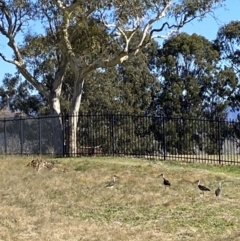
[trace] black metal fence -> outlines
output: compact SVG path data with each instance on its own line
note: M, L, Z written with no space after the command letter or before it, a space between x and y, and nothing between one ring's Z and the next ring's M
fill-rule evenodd
M113 114L80 114L78 119L77 140L77 149L76 153L70 153L66 144L69 139L69 132L70 116L47 116L32 118L18 118L0 119L0 154L35 154L39 155L50 154L56 156L77 156L88 155L111 156L128 156L152 158L167 160L200 161L225 164L239 164L240 123L236 121L227 121L219 119L212 120L198 119L189 119L181 117L168 119L163 116L144 116ZM58 128L56 128L56 120L61 123L60 134Z

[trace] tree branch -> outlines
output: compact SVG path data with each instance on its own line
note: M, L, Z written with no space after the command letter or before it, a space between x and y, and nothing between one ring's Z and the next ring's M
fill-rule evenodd
M57 72L56 71L55 76L53 84L53 88L54 90L58 88L62 84L66 71L68 65L67 58L63 56L60 62Z
M15 40L10 40L9 44L8 44L13 50L17 59L18 60L13 60L9 59L4 55L1 53L0 52L0 57L6 62L15 65L19 71L34 87L46 98L48 98L48 93L40 83L29 73L24 64L20 53L17 46L14 41Z
M146 25L145 26L143 30L142 38L141 39L139 43L135 49L135 53L133 54L137 54L144 41L145 40L149 30L153 23L159 20L165 16L165 13L167 10L171 5L173 1L174 0L170 0L169 2L165 4L165 5L161 12L160 10L159 12L156 16L155 18L150 19Z
M78 1L73 2L71 5L67 6L62 3L61 2L57 0L53 0L53 1L58 7L60 9L63 11L66 11L70 13L74 11L80 4L80 2ZM85 13L86 16L88 16L96 9L94 8L89 8Z
M36 88L40 93L44 95L45 98L48 98L48 94L47 92L39 82L29 73L24 65L15 60L11 60L7 58L1 53L0 52L0 57L6 62L15 65L21 74Z
M16 65L16 62L13 60L8 59L6 56L1 53L0 52L0 57L6 62L11 64Z
M90 72L97 69L98 68L103 68L114 67L119 64L127 60L129 56L128 53L123 51L124 52L122 52L114 58L110 60L105 60L99 59L95 61L91 64L87 66L82 69L81 74L83 77L87 75Z

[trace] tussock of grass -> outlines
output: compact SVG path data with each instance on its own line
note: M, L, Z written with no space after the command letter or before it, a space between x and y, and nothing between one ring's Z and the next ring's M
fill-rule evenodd
M193 240L205 241L210 240L238 240L240 227L239 218L240 214L239 203L240 194L239 189L238 167L222 167L206 165L184 164L177 162L158 162L129 158L98 158L58 159L56 166L51 170L43 170L38 173L33 169L25 166L32 159L28 157L5 157L0 160L0 180L1 184L0 191L0 240L50 240L54 241L63 240L73 241L78 240ZM192 183L198 179L212 191L205 194L203 198L196 184ZM220 180L224 180L223 185L223 194L219 199L214 196L214 191L217 187ZM120 177L113 189L106 189L105 187L115 173ZM171 188L164 188L162 178L158 177L162 172L171 183Z

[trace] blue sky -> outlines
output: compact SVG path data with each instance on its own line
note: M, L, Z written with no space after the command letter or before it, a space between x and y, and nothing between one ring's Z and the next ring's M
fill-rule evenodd
M216 38L217 32L220 26L221 26L230 22L231 21L236 20L240 20L240 11L239 13L240 5L240 0L226 0L225 5L226 3L226 6L222 8L218 9L214 12L215 17L219 20L217 22L213 17L209 16L202 21L201 22L197 21L192 22L185 26L182 30L190 34L195 33L205 36L207 39L212 40Z
M240 15L239 11L240 7L240 0L226 0L226 7L219 9L214 12L215 16L218 20L217 22L213 17L209 16L202 21L201 22L197 21L192 22L188 24L181 30L190 34L195 33L205 36L207 39L211 40L215 39L219 27L233 20L240 20ZM6 72L7 73L14 73L16 68L12 65L5 62L0 58L0 84ZM1 35L0 36L0 51L10 58L12 54L11 50L10 49L7 45L6 39Z
M188 24L181 30L190 34L195 33L205 36L207 39L212 40L216 37L217 32L220 26L229 22L233 20L240 20L240 15L239 11L240 7L240 0L226 0L226 6L225 8L217 9L219 10L215 11L215 14L216 18L220 21L217 21L211 17L209 16L202 21L201 22L197 21L192 22ZM16 68L12 65L5 62L0 58L0 84L6 72L7 73L14 73ZM6 39L1 35L0 36L0 52L2 52L7 56L11 57L12 53L10 49L7 45Z

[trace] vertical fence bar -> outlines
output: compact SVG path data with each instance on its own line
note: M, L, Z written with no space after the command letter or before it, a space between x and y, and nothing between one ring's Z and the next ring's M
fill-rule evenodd
M163 123L163 146L164 160L166 160L166 138L165 123L165 119L164 115L162 115Z
M111 139L112 149L112 153L113 157L115 154L115 150L114 135L114 120L115 122L114 114L112 114L111 123Z
M24 131L23 128L23 120L21 116L20 118L20 135L21 149L21 155L23 155L23 146L24 142L23 137L24 136L23 131Z
M236 138L232 136L235 134L231 134L231 140L234 140L233 143L229 143L231 142L229 141L227 146L229 146L226 148L230 150L228 154L229 155L231 156L231 163L233 159L234 165L236 165L238 161L237 148L237 144L236 146L237 141L234 139ZM228 121L228 126L230 126L231 133L232 133L232 130L234 130L235 122L233 119L232 120L231 119L229 123ZM233 148L230 148L231 147Z
M65 138L65 119L63 114L61 114L61 117L62 121L61 119L62 125L62 157L66 156L65 155L66 150L65 149L66 145Z
M220 126L220 118L218 118L218 123L217 121L218 125L218 130L217 128L218 134L218 152L219 164L221 164L221 141Z
M208 130L206 130L206 120L203 118L200 123L200 126L198 126L198 131L197 129L198 133L200 131L202 135L201 141L200 139L199 142L199 153L198 160L200 160L205 157L206 148L205 147L207 139L206 141L206 135L208 135Z
M91 124L90 129L91 133L90 140L89 142L88 140L87 147L91 147L90 148L94 146L95 138L95 133L94 133L96 130L94 125L95 117L96 119L96 114L91 114ZM87 153L89 150L86 150Z
M70 117L70 136L69 134L70 138L69 140L70 146L69 146L70 148L69 153L71 157L76 157L76 145L75 147L76 142L75 141L76 137L76 133L75 128L74 130L76 124L75 121L76 123L76 118L75 118L77 113L73 112L71 116Z
M6 120L4 117L4 144L5 150L5 154L7 154L7 136L6 131L7 133L6 128Z
M207 156L209 156L206 154L210 154L207 152L209 152L208 147L209 146L211 142L210 143L211 129L211 120L205 119L204 124L204 132L208 134L205 136L204 143L204 151L203 156L204 160L207 160Z
M66 126L65 129L66 127L66 136L65 134L66 138L66 142L65 153L68 157L69 155L70 144L69 141L70 141L69 136L70 132L69 127L69 119L70 119L68 114L64 116L64 118Z
M232 140L232 135L231 133L230 141L228 141L227 140L227 144L226 144L225 145L225 152L227 155L225 156L228 156L228 161L229 159L229 155L231 160L230 162L232 162L233 161L235 165L236 163L236 158L235 160L236 155L236 152L235 143L230 144L231 138ZM233 124L233 122L235 121L231 120L226 123L227 125L227 129L228 129L232 130L230 131L232 134ZM225 142L226 143L226 138L225 137ZM229 138L227 139L229 140Z
M42 130L41 123L42 125L41 121L41 117L38 117L38 125L39 129L38 127L39 131L39 155L43 154L42 153Z
M235 150L233 154L234 154L234 161L235 165L238 165L239 152L238 149L238 141L234 138L235 141L233 142L236 143L236 147L233 149ZM236 129L235 129L237 124L236 120L232 120L231 125L231 129L235 130L234 131L234 133L236 133Z

